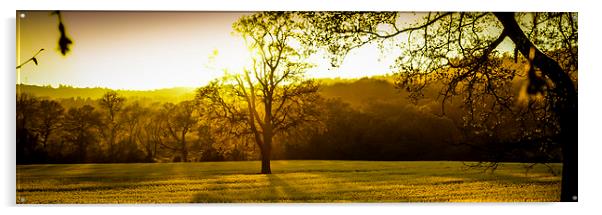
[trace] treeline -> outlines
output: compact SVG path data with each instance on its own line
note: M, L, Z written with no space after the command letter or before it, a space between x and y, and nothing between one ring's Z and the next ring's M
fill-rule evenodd
M17 163L93 163L188 161L194 161L199 158L217 160L223 160L212 155L212 149L205 138L210 136L204 133L202 124L197 122L198 118L192 101L184 101L176 104L172 103L150 102L146 100L136 100L130 101L113 91L109 91L99 99L68 99L56 100L39 98L28 94L17 94L17 120L16 124L17 132Z
M41 86L22 84L21 85L17 85L19 92L31 94L40 97L46 97L56 99L74 99L99 98L109 91L114 91L123 96L128 98L141 99L146 99L163 102L178 102L180 101L194 98L194 88L190 87L178 87L149 90L114 90L106 88L95 87L91 88L79 88L66 85L60 85L56 88L51 86Z
M250 136L237 136L223 132L228 123L215 123L204 116L202 104L193 99L174 103L134 97L126 97L114 91L109 91L98 99L67 98L55 99L25 94L17 94L17 163L104 163L127 162L184 162L238 160L254 160L260 158L259 150ZM352 82L346 82L324 85L320 91L321 98L319 122L293 128L275 136L272 159L317 159L362 160L477 160L533 161L537 160L541 150L529 141L507 139L466 136L472 131L462 124L466 112L459 105L448 105L444 116L440 115L441 103L434 99L437 91L426 91L431 94L418 102L411 101L403 91L396 90L391 82L385 79L363 79ZM553 148L545 152L545 161L556 161L560 158L554 153L549 153Z
M282 144L284 153L282 159L326 159L351 160L474 160L475 156L471 154L469 148L459 144L460 134L453 121L448 118L435 116L427 106L418 106L411 104L390 103L378 101L368 104L361 110L355 108L339 99L327 100L324 110L323 130L317 129L301 129L293 132L280 140L288 144Z

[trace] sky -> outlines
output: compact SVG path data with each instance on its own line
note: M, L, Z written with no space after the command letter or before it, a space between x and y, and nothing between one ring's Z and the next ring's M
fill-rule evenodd
M72 51L65 57L58 52L58 18L47 11L17 11L17 65L27 60L39 50L45 48L37 57L39 66L29 63L20 69L20 80L22 84L49 85L56 87L60 84L78 87L104 87L116 89L144 90L175 87L199 87L223 75L223 69L228 69L230 72L240 70L247 62L249 55L241 37L232 35L232 23L247 13L235 12L184 12L72 11L62 12L63 21L66 27L67 35L73 40ZM332 68L328 60L320 57L314 57L317 66L306 73L313 78L357 78L367 76L387 74L394 59L383 56L375 45L368 45L351 52L340 67ZM215 49L219 54L211 60L211 56Z

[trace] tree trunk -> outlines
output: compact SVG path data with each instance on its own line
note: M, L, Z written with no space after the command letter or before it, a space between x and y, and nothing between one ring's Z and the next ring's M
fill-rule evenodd
M262 134L263 138L262 151L261 149L262 157L262 167L261 174L271 174L271 168L270 163L271 157L272 141L274 134L273 135L272 112L272 106L273 94L267 90L266 91L268 92L266 97L264 101L265 106L264 107L265 114L264 119L263 130Z
M180 161L185 162L187 162L188 161L187 156L188 154L187 149L183 148L181 151L182 160Z
M112 128L111 133L109 137L109 151L108 156L109 154L109 159L114 159L114 144L115 140L114 131Z
M271 151L271 138L268 140L264 140L264 144L262 145L261 152L262 165L261 166L261 174L271 174L271 167L270 163Z
M186 162L188 161L187 157L188 153L186 145L185 132L183 132L181 136L181 150L182 162Z
M154 151L153 149L151 157L154 162L154 157L156 156L157 152L157 144L158 146L157 142L152 142L154 143L153 148L154 146Z
M50 133L49 132L45 132L43 136L43 142L42 142L44 150L45 149L47 149L47 144L48 138Z
M577 96L575 87L570 77L559 65L556 61L547 56L537 49L520 28L514 17L514 13L495 13L495 15L503 25L506 32L523 56L530 56L530 53L534 54L532 64L540 69L544 75L550 78L554 84L553 91L559 99L553 104L553 109L559 121L560 128L560 132L558 140L562 148L562 155L563 163L560 201L566 202L577 201L578 192L578 161L577 152L578 147Z
M77 139L76 138L78 148L79 162L84 163L85 163L86 155L86 149L84 139L81 134Z
M271 168L270 163L271 157L272 141L272 137L273 137L271 124L267 123L265 124L263 135L263 143L261 147L262 163L261 175L262 174L271 174Z

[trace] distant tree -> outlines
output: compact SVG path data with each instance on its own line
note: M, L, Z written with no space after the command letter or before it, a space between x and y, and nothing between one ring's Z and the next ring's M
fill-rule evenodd
M60 103L56 101L52 100L43 100L39 103L39 107L37 110L37 118L36 122L35 131L39 133L42 141L42 145L44 149L47 149L47 143L51 134L57 129L61 126L61 122L63 118L64 109Z
M198 142L200 154L198 160L201 161L221 161L225 159L222 154L218 150L217 145L217 141L214 135L211 131L211 124L200 122L196 128L196 132L198 136Z
M304 62L311 53L302 47L295 45L296 39L303 28L303 22L299 22L295 14L287 12L264 12L242 17L233 24L234 31L242 36L253 53L251 69L243 69L242 74L233 74L198 90L197 99L211 112L209 118L225 120L230 124L231 130L241 135L250 135L260 150L262 162L261 174L271 174L270 161L273 141L273 137L277 134L312 119L315 110L310 108L312 101L317 99L317 84L309 80L304 80L304 71L312 66Z
M185 162L189 161L188 156L189 153L188 146L187 136L196 124L198 120L198 117L195 112L196 107L194 101L183 101L175 105L171 103L166 103L163 107L167 114L164 119L165 124L165 128L169 136L178 144L174 147L179 153L179 160Z
M382 99L366 102L365 106L354 108L343 100L337 99L329 99L321 107L321 118L323 128L319 129L315 126L299 127L280 139L286 143L285 151L288 159L325 159L348 160L462 160L473 159L467 156L459 157L465 148L455 145L459 135L451 120L445 117L439 117L430 112L430 108L423 106L418 106L399 101L393 101L389 99Z
M30 162L37 142L37 136L35 136L33 129L34 125L33 123L37 109L39 105L39 100L35 97L29 94L20 93L22 94L17 94L16 109L16 133L17 159L17 163L26 163Z
M103 95L99 101L100 106L104 109L105 113L104 121L103 126L102 133L108 145L108 156L113 157L115 153L115 144L117 140L119 134L121 130L122 122L118 119L123 108L125 104L125 97L119 96L116 92L111 90Z
M282 137L286 139L287 146L284 151L289 159L312 159L335 160L349 160L361 158L368 153L357 147L358 142L356 137L364 135L361 129L367 127L366 118L359 111L354 109L347 103L340 99L329 99L324 101L321 105L319 118L321 126L310 125L297 127L288 132Z
M143 118L142 125L142 135L139 136L140 141L146 154L146 160L151 161L155 160L160 151L159 148L166 145L165 141L166 137L165 127L165 123L163 123L168 115L166 114L162 114L160 108L148 108L148 114ZM154 106L160 106L157 102Z
M557 134L552 134L552 138L561 145L563 161L561 201L576 201L577 191L577 94L574 82L577 70L577 13L458 13L448 12L426 13L417 22L404 25L400 19L401 13L323 12L303 13L312 25L307 28L310 36L307 44L325 45L333 57L333 64L340 63L349 50L371 43L378 43L383 49L398 48L404 51L393 66L399 73L399 85L419 97L423 89L430 83L444 83L441 93L443 106L449 98L461 95L470 116L468 123L476 126L484 120L492 123L491 117L499 116L495 112L504 111L512 112L511 108L518 98L514 94L508 91L515 76L522 75L528 79L528 85L525 90L528 95L544 97L547 104L537 104L531 101L528 105L543 106L542 110L554 113L554 124L558 125ZM518 60L519 52L527 64L527 68L516 70L502 65L498 46L507 38L514 43L514 58Z
M17 112L16 113L16 122L17 128L30 128L33 126L31 118L32 118L38 107L39 103L39 99L32 95L26 93L22 93L17 95L16 108Z
M123 124L122 128L122 132L126 138L122 142L122 148L128 149L125 156L125 160L138 160L139 146L143 148L143 143L140 142L141 138L139 137L143 135L143 128L144 118L148 117L149 111L147 108L142 106L139 101L134 101L132 104L125 106L121 112L121 120ZM146 161L152 161L147 154Z
M79 162L85 162L87 157L87 150L90 145L96 142L97 138L98 126L101 122L101 117L100 113L95 110L93 106L85 105L79 108L70 108L68 111L64 121L64 128L66 132L66 140L72 143L76 146L76 151L77 157Z

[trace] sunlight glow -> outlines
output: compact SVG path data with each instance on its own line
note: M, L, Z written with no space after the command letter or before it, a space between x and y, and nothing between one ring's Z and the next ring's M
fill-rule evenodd
M28 64L21 69L21 76L23 84L50 85L56 87L60 84L78 87L106 87L116 89L128 89L143 90L183 86L188 87L199 87L223 75L225 70L234 74L250 63L249 54L242 38L232 35L232 23L246 13L221 12L217 13L207 12L63 12L63 19L67 32L74 42L71 53L63 57L57 50L58 29L58 19L50 15L50 11L23 11L24 17L18 20L20 27L18 61L24 61L41 48L49 50L38 57L39 65ZM382 58L375 44L352 51L340 68L332 68L329 61L322 55L312 57L311 61L317 65L307 73L309 78L323 78L327 77L356 78L387 73L394 59Z

